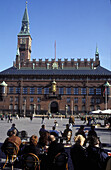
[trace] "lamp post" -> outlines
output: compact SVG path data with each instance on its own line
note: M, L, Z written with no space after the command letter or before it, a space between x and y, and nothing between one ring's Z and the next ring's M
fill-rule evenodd
M34 111L33 116L35 116L35 114L36 104L34 104Z
M24 117L26 117L26 100L25 98L24 105Z
M105 88L105 108L107 111L107 88L111 86L108 81L104 84Z
M66 103L65 108L65 117L67 117L68 105Z

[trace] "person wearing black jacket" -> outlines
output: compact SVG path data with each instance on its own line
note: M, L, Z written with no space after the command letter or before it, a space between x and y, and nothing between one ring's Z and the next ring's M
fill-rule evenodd
M53 163L53 161L55 157L58 153L65 152L63 144L59 143L57 143L56 138L52 135L50 135L50 142L47 154L47 170L54 170Z
M86 169L87 161L87 156L85 148L83 146L85 139L82 135L78 134L80 135L75 136L74 139L75 143L71 148L70 153L74 169L75 170L84 170L82 169L86 170L87 168Z
M90 136L89 139L89 145L86 150L87 152L88 157L87 158L87 165L88 169L93 170L105 170L106 168L106 164L108 159L108 155L106 151L105 153L105 150L100 148L99 146L100 142L99 138L95 136Z

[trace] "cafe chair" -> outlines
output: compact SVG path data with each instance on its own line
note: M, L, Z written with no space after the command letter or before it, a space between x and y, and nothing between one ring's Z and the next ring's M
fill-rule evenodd
M53 170L68 170L68 154L65 152L60 152L62 153L58 153L55 157L53 161Z
M36 157L36 155L32 153L27 153L29 154L24 155L23 160L23 169L26 170L40 170L40 161L38 157L37 155Z
M104 170L111 170L111 157L110 157L107 162L106 169Z
M13 164L14 164L14 162L16 159L17 158L18 150L16 146L14 143L8 142L4 148L3 151L5 154L6 155L6 161L5 161L5 164L4 164L2 169L4 169L8 161L9 161L9 163L11 163L11 168L13 170ZM10 162L11 161L11 162Z

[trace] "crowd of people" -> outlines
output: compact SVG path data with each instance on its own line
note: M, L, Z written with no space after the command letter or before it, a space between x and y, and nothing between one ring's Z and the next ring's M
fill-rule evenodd
M89 131L85 131L84 126L85 125L81 125L78 130L75 134L74 139L74 143L70 148L70 155L68 155L65 149L64 144L64 140L66 140L66 143L71 141L67 139L70 131L70 135L72 136L72 128L75 123L73 118L73 121L70 116L69 120L69 124L66 124L66 127L63 132L61 132L56 129L55 122L54 125L50 131L47 130L45 125L43 124L42 124L40 129L39 132L39 137L33 134L30 138L29 142L26 142L24 145L19 135L19 131L16 127L15 124L12 124L12 127L8 130L7 135L8 136L4 142L1 148L2 151L4 151L7 143L11 142L15 144L19 152L18 153L18 158L19 166L23 167L23 156L29 153L32 153L38 156L41 162L40 165L40 169L43 170L54 170L54 160L55 156L59 153L65 153L67 157L70 156L73 164L74 170L79 170L83 169L88 170L111 170L107 164L108 160L111 160L111 159L108 155L108 154L105 150L101 148L101 143L99 138L95 130L95 126L91 125L91 127ZM44 118L42 118L42 123L45 123L44 122ZM64 168L63 170L65 170L65 166ZM57 169L59 170L59 167Z

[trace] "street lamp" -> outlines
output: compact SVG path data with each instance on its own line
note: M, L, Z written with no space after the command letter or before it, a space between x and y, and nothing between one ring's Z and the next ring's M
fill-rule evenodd
M24 117L26 117L26 98L24 101Z
M105 105L106 103L105 108L107 111L107 88L111 86L108 81L104 84L105 88Z
M65 117L67 117L68 105L66 103L65 108Z
M32 116L36 116L35 115L36 104L34 104L34 115Z

